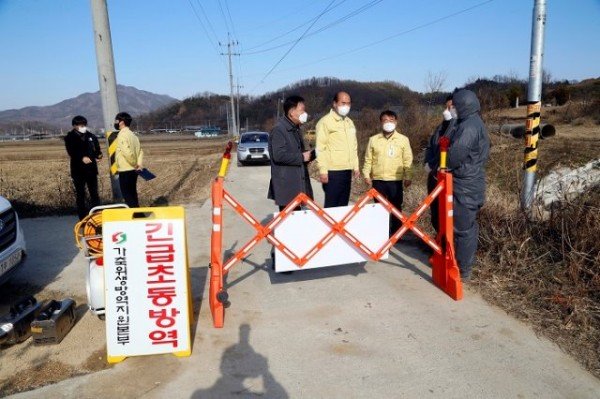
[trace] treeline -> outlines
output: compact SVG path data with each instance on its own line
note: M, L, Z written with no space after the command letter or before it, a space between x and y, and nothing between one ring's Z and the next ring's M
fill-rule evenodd
M329 110L334 94L341 90L347 91L351 94L353 102L352 107L353 113L375 113L386 108L391 108L399 112L404 119L409 119L406 123L414 127L422 117L418 114L436 112L439 106L450 92L438 91L427 93L416 92L399 83L390 81L376 82L361 82L349 80L342 80L332 77L315 77L291 84L278 90L259 96L241 96L240 101L240 124L242 128L268 130L273 126L278 115L282 114L282 102L285 97L292 94L301 94L304 98L313 123L307 124L309 129L319 117ZM227 129L229 97L205 92L137 118L137 129L143 131L158 128L178 128L191 125L212 125ZM473 78L464 87L474 91L480 99L484 113L497 109L514 106L518 98L521 105L525 105L527 92L527 81L511 75L500 75L490 78ZM544 74L543 102L559 105L572 101L594 104L600 99L600 78L586 80L581 82L565 81L554 81L549 74Z
M527 98L527 94L528 82L510 75L498 75L491 78L479 78L471 79L464 87L477 93L482 105L482 110L487 111L516 105L517 99L521 105L525 105ZM580 82L565 80L553 80L549 74L545 73L543 78L542 103L561 106L570 101L585 103L596 101L600 98L600 78L588 79Z

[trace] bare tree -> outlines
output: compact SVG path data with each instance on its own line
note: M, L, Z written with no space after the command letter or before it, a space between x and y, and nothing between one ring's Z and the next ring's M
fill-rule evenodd
M445 85L447 74L442 71L436 72L428 71L427 77L425 80L425 87L428 94L429 92L428 106L431 106L432 101L435 94L441 92Z
M553 79L551 72L545 69L543 69L542 74L542 82L543 86L548 86L551 82L552 84L552 77Z

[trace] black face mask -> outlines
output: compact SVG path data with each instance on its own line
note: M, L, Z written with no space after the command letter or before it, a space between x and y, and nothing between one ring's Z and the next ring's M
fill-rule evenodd
M115 130L120 130L119 127L120 124L118 123L116 123L112 126L114 126Z

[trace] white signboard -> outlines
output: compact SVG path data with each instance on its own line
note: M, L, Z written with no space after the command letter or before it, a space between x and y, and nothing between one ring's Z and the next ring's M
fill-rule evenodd
M164 214L172 213L173 208L116 209L103 211L103 233L106 306L106 326L108 361L114 363L130 356L170 353L185 357L191 353L190 336L188 276L183 209L175 209L176 213L181 213L181 218L164 218ZM132 213L144 211L163 218L133 219Z
M331 227L310 210L294 211L276 227L274 233L275 237L280 240L293 252L301 258L309 251L330 231ZM372 251L377 252L388 239L389 229L389 214L381 204L366 204L351 220L346 227L347 231L355 237ZM371 260L344 237L337 235L331 240L310 260L300 269L308 269L370 261ZM300 268L279 250L275 250L275 272L295 271ZM352 206L326 208L325 211L336 221L340 220L351 210ZM389 252L385 252L381 259L387 259Z

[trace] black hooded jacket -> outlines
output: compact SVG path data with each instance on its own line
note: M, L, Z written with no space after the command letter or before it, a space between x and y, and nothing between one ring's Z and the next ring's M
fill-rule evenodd
M460 196L461 203L474 207L482 207L485 197L485 166L488 160L490 143L488 133L480 116L480 104L475 94L469 90L459 90L453 94L453 104L456 109L458 117L454 132L451 136L451 143L448 152L447 166L452 171L454 183L454 196Z

